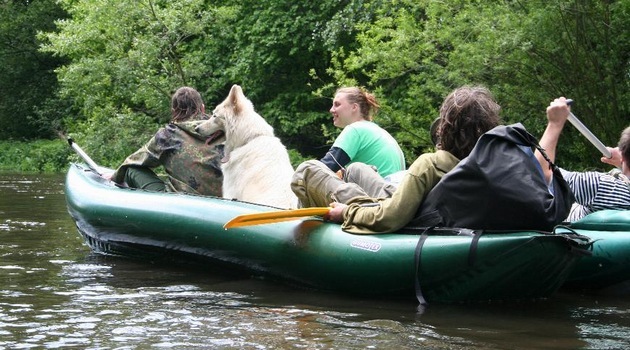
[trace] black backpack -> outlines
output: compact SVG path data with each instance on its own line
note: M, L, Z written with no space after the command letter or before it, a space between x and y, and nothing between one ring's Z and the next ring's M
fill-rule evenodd
M551 162L534 137L526 131L522 124L518 123L506 126L498 126L481 136L469 156L463 159L454 169L447 173L429 193L420 208L415 220L409 224L413 226L440 226L492 230L535 230L552 231L554 226L564 221L568 215L574 199L572 192L555 165ZM553 170L553 196L549 191L533 152L536 149L540 150Z

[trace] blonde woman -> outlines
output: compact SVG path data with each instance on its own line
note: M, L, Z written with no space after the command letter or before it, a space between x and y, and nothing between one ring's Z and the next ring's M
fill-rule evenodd
M331 148L320 161L334 172L345 169L347 165L357 162L364 163L375 167L380 176L384 177L405 169L405 161L403 153L395 139L385 130L372 121L380 106L374 95L361 88L355 87L345 87L337 90L335 94L330 112L333 118L333 125L344 129L334 142Z

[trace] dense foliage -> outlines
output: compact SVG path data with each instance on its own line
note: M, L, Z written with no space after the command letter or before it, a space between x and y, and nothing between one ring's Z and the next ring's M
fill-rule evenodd
M0 154L0 171L9 172L58 172L62 169L66 169L69 160L79 161L78 157L74 155L68 144L57 140L37 140L28 142L18 141L0 141L0 149L4 150Z
M416 153L428 144L426 130L445 94L453 88L463 84L481 84L491 88L504 110L503 116L506 123L521 122L536 135L542 133L545 122L544 108L554 97L567 96L576 100L575 112L607 145L616 145L621 129L628 125L630 93L628 78L630 74L628 32L630 24L630 2L576 1L439 1L400 0L392 2L378 14L376 22L362 24L357 39L360 47L332 63L337 77L353 78L378 90L387 100L387 114L397 127L396 138ZM597 151L568 126L565 139L561 145L558 158L561 163L577 166L596 163Z
M0 139L50 137L52 129L72 135L100 164L115 166L144 142L169 118L169 97L176 88L187 84L201 91L210 110L224 98L232 84L241 84L246 94L293 152L294 161L323 155L336 131L327 112L335 89L341 85L363 85L377 94L383 107L375 120L394 134L403 147L410 162L421 152L432 149L427 130L447 92L462 84L482 84L492 89L502 107L505 123L521 122L535 135L541 134L545 124L544 108L555 97L563 95L575 99L574 113L608 145L614 146L622 129L628 125L630 106L630 1L572 0L493 1L471 0L323 0L315 3L275 0L118 0L2 1L0 40L7 43L0 59L10 74L0 77L0 124ZM571 168L599 167L597 151L572 128L567 126L558 153L559 164ZM16 46L28 53L20 56ZM25 80L29 74L38 80Z
M55 27L55 21L65 17L65 12L52 0L22 1L4 1L0 2L0 66L2 70L0 77L0 127L0 140L46 138L51 136L58 123L67 111L67 103L55 96L58 87L54 69L65 63L65 59L40 52L36 35L38 31L52 31Z

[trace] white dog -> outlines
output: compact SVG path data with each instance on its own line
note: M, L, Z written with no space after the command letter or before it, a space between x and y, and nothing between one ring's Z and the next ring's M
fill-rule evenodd
M298 201L290 186L291 180L294 170L291 164L286 147L281 142L274 134L273 128L255 111L252 102L246 98L240 86L233 85L227 98L214 109L210 119L200 124L196 129L201 135L213 137L224 133L226 138L224 150L225 155L222 160L223 182L223 197L284 208L296 208Z

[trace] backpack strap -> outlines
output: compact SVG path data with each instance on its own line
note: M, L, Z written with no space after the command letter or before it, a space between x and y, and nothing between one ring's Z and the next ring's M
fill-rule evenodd
M543 157L548 163L550 168L554 171L558 168L557 165L553 163L547 154L545 149L541 147L537 139L523 128L520 126L522 128L516 127L514 128L519 131L519 133L526 145L536 149L540 152Z
M428 304L423 295L421 289L420 280L419 282L420 274L419 276L421 261L421 253L423 246L425 242L428 237L428 232L435 227L427 227L421 234L416 247L414 256L415 268L415 275L414 282L416 297L421 306L425 306Z
M472 239L469 251L468 262L469 266L473 266L474 265L477 254L477 249L479 240L481 237L483 233L483 231L475 232L477 231L472 231L471 233L473 238Z
M548 156L545 150L537 143L536 142L533 146L540 152L543 157L549 164L550 170L551 168L554 172L558 170L558 168L556 164L554 164Z

